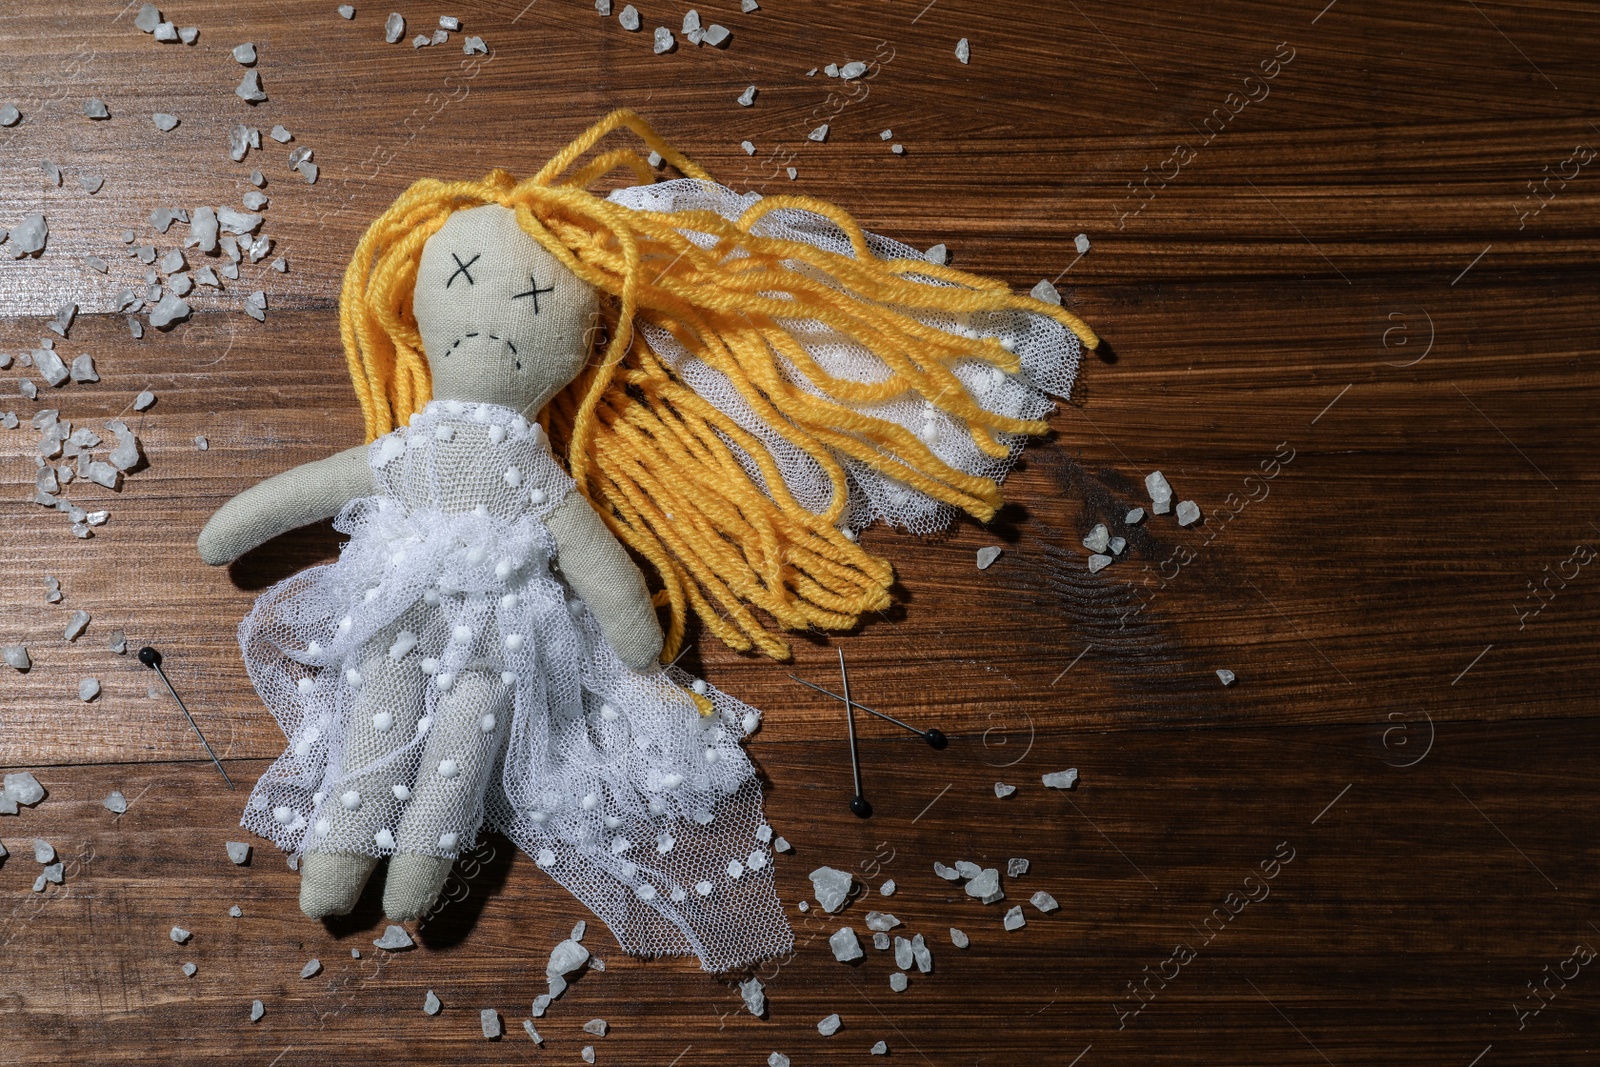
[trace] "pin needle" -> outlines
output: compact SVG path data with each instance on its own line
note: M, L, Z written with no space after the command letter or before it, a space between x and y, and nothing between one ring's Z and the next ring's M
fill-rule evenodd
M151 646L143 646L138 653L138 659L146 666L155 670L192 727L227 784L230 790L236 787L190 713L168 679L161 667L162 658L160 653Z
M842 648L838 650L848 729L851 760L855 794L849 805L852 812L859 817L866 818L872 814L871 806L862 793L859 762L853 716L853 705L849 697L849 685Z
M937 727L924 731L894 717L852 701L853 706L857 709L895 724L921 737L934 749L944 749L948 743L948 738ZM798 683L835 699L844 700L845 698L824 687L812 683L793 674L789 674L790 678Z

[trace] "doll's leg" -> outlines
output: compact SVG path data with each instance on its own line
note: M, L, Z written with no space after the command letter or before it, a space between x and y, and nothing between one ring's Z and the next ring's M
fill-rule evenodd
M391 859L384 894L384 911L391 920L408 921L426 914L438 896L454 862L451 856L438 856L437 852L453 853L482 823L485 790L509 729L510 689L495 672L464 670L437 702L436 712L411 797L396 833L397 848Z
M421 625L417 619L404 618L381 634L367 648L361 665L362 681L352 721L344 724L344 748L340 778L318 813L313 847L302 857L301 909L311 919L350 913L377 863L376 856L351 848L357 842L369 847L378 828L394 825L399 803L394 792L394 769L364 775L355 772L376 763L413 738L422 707L425 677L418 669L416 651L395 661L388 654L399 631ZM353 793L354 807L345 801Z

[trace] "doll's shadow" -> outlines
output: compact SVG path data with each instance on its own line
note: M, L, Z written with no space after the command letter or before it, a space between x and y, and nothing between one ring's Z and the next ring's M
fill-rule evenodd
M326 520L285 533L244 554L229 567L230 579L241 589L252 591L264 589L307 567L336 560L345 537L333 529L331 520Z
M516 850L507 839L497 834L487 834L477 848L461 856L447 878L432 912L412 925L419 940L430 950L458 945L471 933L481 915L485 903L505 885ZM382 900L388 869L387 861L374 871L356 905L348 915L323 917L322 921L329 934L336 939L363 935L390 923L383 910Z

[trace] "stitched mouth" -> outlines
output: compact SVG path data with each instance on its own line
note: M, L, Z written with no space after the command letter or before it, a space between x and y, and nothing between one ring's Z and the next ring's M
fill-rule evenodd
M464 341L482 336L493 341L498 341L503 344L512 356L516 370L522 369L519 350L513 341L490 332L470 331L454 340L444 353L445 359L454 352Z

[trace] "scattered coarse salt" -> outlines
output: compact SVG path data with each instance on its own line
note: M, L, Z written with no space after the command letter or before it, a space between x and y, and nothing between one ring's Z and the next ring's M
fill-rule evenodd
M1222 685L1226 686L1230 686L1234 684L1236 680L1236 674L1232 670L1226 669L1218 669L1215 673Z
M1090 250L1091 244L1087 234L1081 233L1075 237L1075 249L1080 254L1085 254Z
M336 10L341 17L347 20L353 19L355 15L355 9L352 5L346 4L338 6Z
M397 43L403 38L405 31L405 19L399 12L393 12L387 18L385 24L385 41L392 44Z
M21 115L17 108L13 105L8 103L0 107L0 126L10 127L16 124L20 120Z
M933 865L934 872L941 878L948 881L958 881L962 876L960 872L937 861L935 861Z
M829 124L824 123L814 129L807 135L807 139L816 142L825 142L829 131Z
M90 613L81 610L74 612L64 631L64 639L70 643L76 640L84 631L91 620Z
M925 254L927 261L935 264L942 265L948 262L949 255L947 246L941 242L930 247Z
M963 38L959 40L954 53L957 59L963 64L967 64L970 59L970 45L967 38Z
M430 987L425 997L423 1007L424 1012L430 1016L438 1014L442 1007L442 1003L434 992Z
M641 19L633 5L629 4L624 6L619 15L619 23L626 31L638 31L641 27Z
M265 1010L263 1002L259 998L252 1001L250 1012L250 1021L254 1022L258 1021L264 1016Z
M839 68L839 78L846 80L852 80L860 77L867 71L867 65L860 61L850 61Z
M134 410L141 411L148 409L154 403L156 398L152 391L144 390L137 395L133 403Z
M1092 574L1096 573L1108 566L1113 562L1113 557L1109 555L1096 553L1089 556L1087 563L1088 572Z
M1092 552L1099 553L1105 552L1109 545L1109 532L1105 524L1101 523L1095 525L1088 536L1084 537L1082 541L1083 546Z
M1131 509L1127 512L1124 518L1125 525L1137 525L1143 521L1145 517L1145 510L1141 507Z
M1078 772L1076 768L1071 768L1061 771L1048 773L1042 776L1042 782L1046 787L1061 789L1072 789L1078 779Z
M1016 792L1016 786L1001 782L996 782L994 785L994 793L997 798L1004 798L1009 796Z
M731 37L730 31L718 24L713 24L705 30L701 39L704 44L719 48L723 47Z
M1040 890L1033 894L1029 901L1041 912L1047 914L1059 908L1059 904L1053 896L1044 890Z
M653 51L658 55L670 52L674 49L676 44L674 36L668 27L657 27L654 32Z
M246 42L235 46L232 50L232 55L236 62L246 66L254 64L258 60L254 43Z
M750 140L743 140L740 145L741 149L748 155L753 156L756 152L756 146Z
M224 845L230 861L236 865L243 865L248 862L251 852L251 845L245 842L227 841Z
M103 806L114 814L122 814L127 811L128 803L124 795L119 791L113 791L103 800Z
M152 115L153 122L157 129L163 132L168 132L175 128L179 125L180 121L177 116L167 113L158 113Z
M169 937L176 943L181 944L185 943L190 939L191 935L190 931L178 926L173 926L169 932Z
M273 126L268 135L275 141L279 143L287 143L293 139L292 133L286 128L280 124Z
M1201 513L1197 504L1190 499L1179 502L1176 508L1176 518L1180 526L1190 526L1200 519Z
M752 106L758 91L756 85L749 85L737 99L737 101L741 106L748 107Z
M1019 904L1010 908L1006 913L1003 920L1003 926L1008 931L1014 931L1026 925L1026 921Z
M384 933L380 938L374 940L373 944L377 947L391 952L407 949L414 947L414 942L408 933L398 925L391 924L386 926Z
M1015 878L1020 876L1026 874L1030 866L1030 862L1027 858L1019 857L1014 857L1007 860L1007 873L1008 877Z
M318 959L312 958L303 966L300 972L300 977L303 979L311 978L321 972L322 968L322 962Z
M967 934L959 928L951 927L949 931L950 938L953 946L960 949L964 949L968 947L970 940Z
M467 55L478 54L487 54L489 48L481 36L470 36L465 38L463 45L463 53Z
M862 958L864 954L854 929L847 926L839 929L829 938L830 947L836 960L843 962L849 962Z
M83 114L92 120L103 120L110 118L110 112L105 103L97 98L91 98L83 105Z
M829 913L837 912L847 902L854 883L851 873L824 866L812 871L809 875L819 904Z
M1000 546L986 546L977 550L976 557L976 565L979 570L986 570L1002 554L1003 550Z
M1147 474L1145 478L1145 485L1152 502L1152 512L1157 515L1166 514L1170 510L1173 494L1173 490L1160 470Z
M197 450L206 452L209 448L208 438L204 435L197 435L194 439L194 443Z
M871 1055L886 1055L888 1052L888 1047L885 1041L879 1040L869 1050Z
M234 93L248 103L254 104L265 101L269 98L261 85L259 71L250 68L245 74Z

